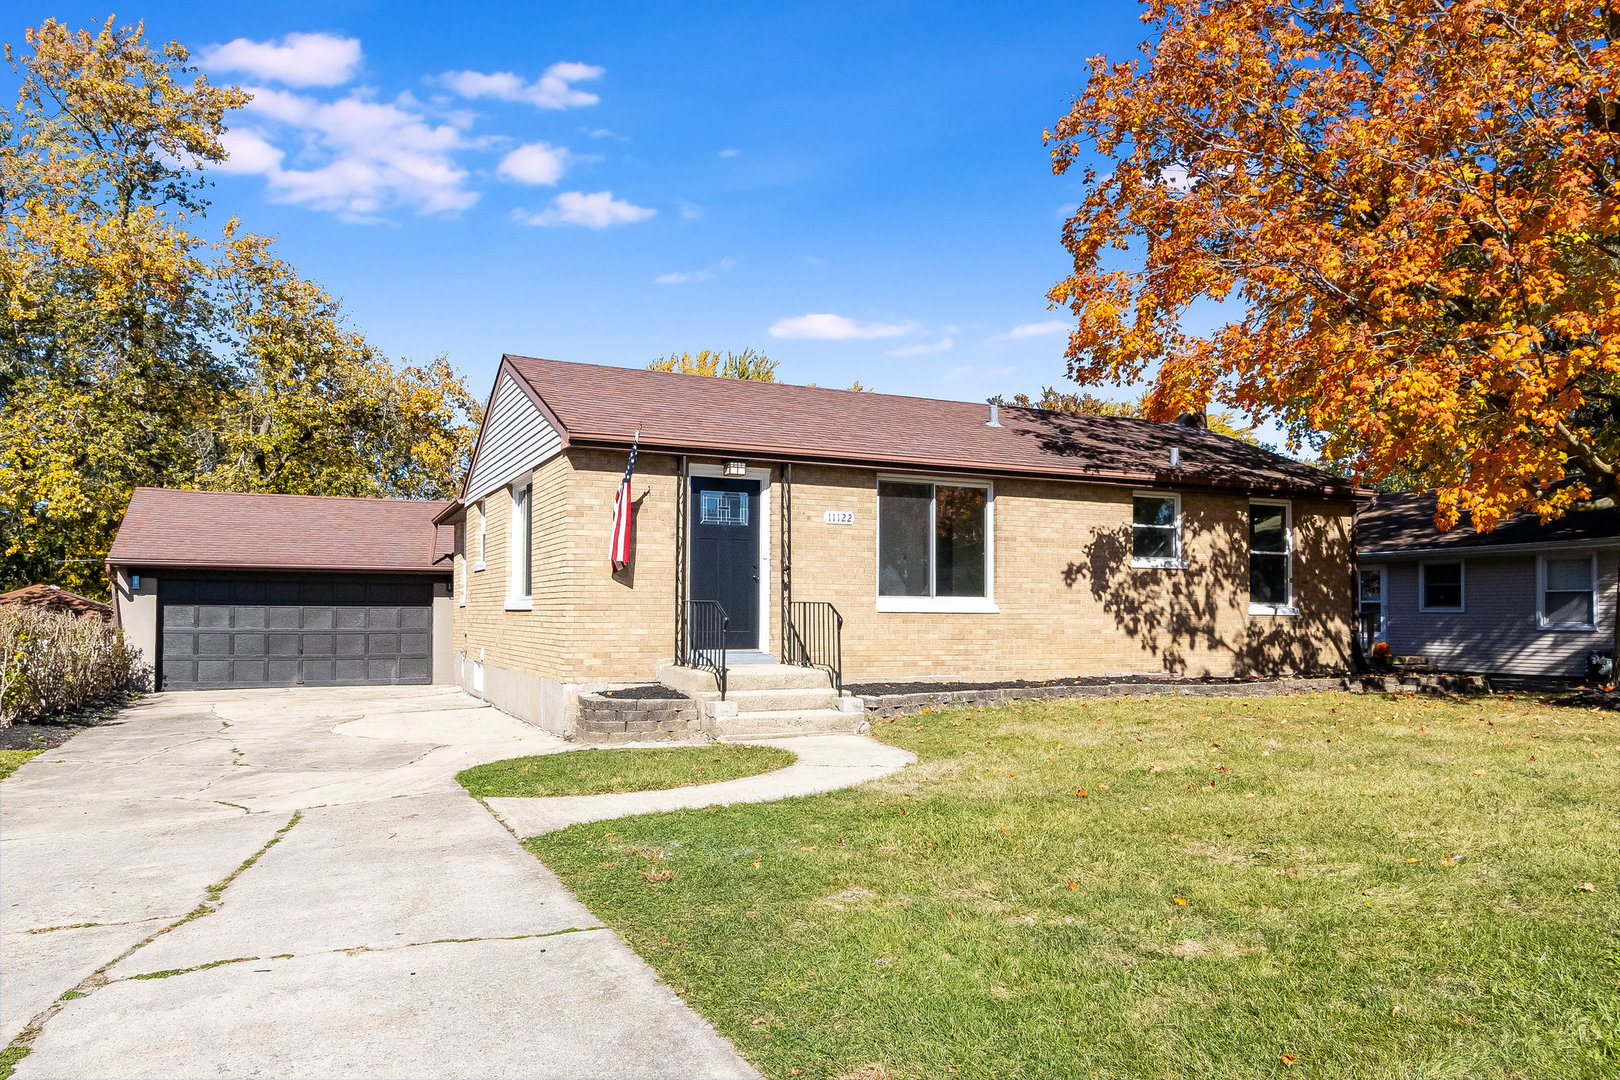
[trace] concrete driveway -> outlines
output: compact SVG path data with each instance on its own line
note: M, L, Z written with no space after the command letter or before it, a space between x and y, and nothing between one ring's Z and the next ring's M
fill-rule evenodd
M447 687L223 692L153 695L119 718L33 760L0 787L0 1046L37 1024L32 1053L17 1066L17 1077L728 1077L756 1075L731 1048L452 779L471 763L563 750L568 745Z

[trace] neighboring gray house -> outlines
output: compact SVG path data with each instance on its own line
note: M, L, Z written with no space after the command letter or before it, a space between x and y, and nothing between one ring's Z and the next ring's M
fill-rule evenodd
M1620 510L1574 513L1544 525L1533 514L1515 518L1484 534L1463 523L1444 533L1434 525L1435 494L1379 495L1358 517L1360 643L1367 652L1379 641L1387 641L1394 655L1422 655L1435 667L1457 672L1570 677L1585 676L1588 652L1611 652L1615 639L1617 572L1620 568Z

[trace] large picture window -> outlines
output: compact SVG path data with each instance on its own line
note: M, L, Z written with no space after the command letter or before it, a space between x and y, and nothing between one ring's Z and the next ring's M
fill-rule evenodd
M1132 547L1132 567L1164 567L1176 568L1182 566L1181 518L1179 497L1171 494L1142 493L1133 496Z
M1290 505L1282 502L1252 502L1250 508L1250 614L1294 614L1291 576L1293 544Z
M1420 611L1461 612L1465 608L1464 591L1465 572L1462 561L1428 562L1420 565Z
M880 481L878 488L878 594L880 610L991 610L992 554L992 500L989 486L909 481Z
M1544 629L1591 630L1596 628L1596 558L1592 554L1573 557L1541 557L1538 568L1539 587L1538 622Z

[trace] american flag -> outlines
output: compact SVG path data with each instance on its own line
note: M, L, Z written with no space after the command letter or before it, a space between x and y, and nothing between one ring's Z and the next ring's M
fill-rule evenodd
M631 482L636 460L639 437L639 429L631 447L627 468L614 501L610 550L610 562L615 573L622 571L630 562L630 538L633 509L631 490Z

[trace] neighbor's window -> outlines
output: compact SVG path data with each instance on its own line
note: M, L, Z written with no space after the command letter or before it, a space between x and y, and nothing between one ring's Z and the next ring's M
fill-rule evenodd
M1132 549L1132 565L1136 567L1181 567L1182 561L1180 500L1177 495L1137 494L1133 498Z
M1587 555L1570 558L1541 557L1539 566L1540 588L1539 624L1548 628L1589 630L1596 628L1596 555Z
M1291 568L1292 554L1292 540L1289 504L1278 502L1255 502L1250 504L1250 613L1255 614L1292 614Z
M531 551L532 535L531 486L527 484L512 488L511 548L512 552L512 580L511 595L514 600L527 600L532 594L532 566Z
M1426 611L1464 611L1464 569L1462 561L1424 563L1420 565L1420 609Z
M878 487L879 568L878 573L878 597L948 601L937 607L948 608L951 600L988 600L990 579L990 491L988 487L925 482L881 481Z

